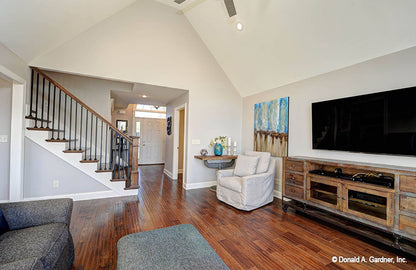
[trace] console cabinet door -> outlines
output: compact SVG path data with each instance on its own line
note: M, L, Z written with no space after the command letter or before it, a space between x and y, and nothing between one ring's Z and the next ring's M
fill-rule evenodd
M394 214L393 215L394 207L394 194L389 192L370 189L355 186L346 184L344 187L343 198L343 211L354 215L361 218L389 227L393 226Z
M318 204L324 206L337 210L341 210L342 206L341 200L342 196L342 185L336 181L332 181L329 179L324 179L319 177L311 176L307 176L307 200Z

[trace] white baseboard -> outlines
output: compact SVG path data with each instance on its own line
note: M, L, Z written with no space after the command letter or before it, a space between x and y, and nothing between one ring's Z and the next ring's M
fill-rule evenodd
M274 190L273 193L274 197L281 199L282 199L282 192L277 190Z
M138 190L126 190L121 194L111 190L107 191L101 191L97 192L81 193L71 194L55 195L51 196L33 197L28 197L23 199L23 201L42 200L52 199L65 198L71 198L75 201L98 199L106 198L119 197L127 196L138 195Z
M217 184L217 181L206 181L208 182L192 183L188 183L184 185L184 188L187 190L203 188L205 188L213 186Z
M164 173L173 180L177 180L177 176L175 177L174 177L172 172L171 172L165 168L164 169Z

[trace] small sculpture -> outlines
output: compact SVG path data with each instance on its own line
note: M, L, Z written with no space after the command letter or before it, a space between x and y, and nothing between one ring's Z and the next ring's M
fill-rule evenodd
M207 149L201 149L200 153L202 156L206 156L208 153Z

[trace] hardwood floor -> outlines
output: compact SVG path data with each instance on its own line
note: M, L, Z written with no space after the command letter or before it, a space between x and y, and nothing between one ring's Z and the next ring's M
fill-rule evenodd
M186 223L193 224L231 269L416 269L416 263L409 258L407 263L332 263L332 256L352 257L356 256L363 257L369 262L370 256L392 258L403 256L379 248L357 238L290 211L286 215L281 209L281 201L277 199L271 204L250 212L239 211L217 200L215 193L206 188L186 191L163 175L163 166L142 166L140 170L140 188L137 196L75 202L72 218L71 229L75 246L75 261L72 269L116 269L117 257L117 242L123 235Z

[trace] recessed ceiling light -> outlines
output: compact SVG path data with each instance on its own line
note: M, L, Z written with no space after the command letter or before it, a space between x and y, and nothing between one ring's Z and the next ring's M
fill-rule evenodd
M147 98L149 96L145 95L142 95L142 98Z
M240 22L237 22L236 24L236 28L238 31L242 31L244 29L244 25Z

